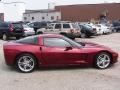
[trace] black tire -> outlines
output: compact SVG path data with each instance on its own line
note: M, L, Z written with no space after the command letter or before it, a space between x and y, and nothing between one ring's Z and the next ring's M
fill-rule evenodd
M16 39L20 39L20 36L16 36Z
M65 33L60 33L60 35L67 36L67 34Z
M36 68L37 65L36 58L32 55L31 54L26 54L25 53L18 56L16 59L16 62L15 62L15 67L17 70L23 73L29 73L35 70L34 69ZM25 58L23 59L23 58ZM24 60L24 59L26 59ZM30 60L29 60L30 59ZM20 65L21 64L21 65Z
M105 52L100 52L102 53L97 54L95 58L94 63L95 68L101 69L105 69L109 67L111 64L112 59L110 54ZM106 60L105 61L105 59L106 59Z
M41 31L37 32L37 34L44 34L42 33L44 32Z
M6 33L3 33L2 38L4 41L8 40L8 37Z
M81 37L80 35L81 38L86 38L87 37L85 33L81 33Z
M115 33L118 31L115 29L113 29L112 32Z

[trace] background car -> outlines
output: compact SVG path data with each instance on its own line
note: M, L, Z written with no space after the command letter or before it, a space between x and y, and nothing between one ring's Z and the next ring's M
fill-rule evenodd
M33 28L29 27L29 26L24 24L23 26L24 30L24 36L36 35L35 34L35 32Z
M81 32L76 24L69 22L59 22L55 23L51 23L51 26L50 24L48 28L44 28L38 29L37 34L60 34L68 37L72 39L75 39L76 37L80 37Z
M104 46L92 43L82 42L80 42L78 43L68 38L61 35L51 34L44 34L42 35L32 36L18 40L13 42L9 42L3 45L5 60L7 65L14 66L20 71L26 73L33 71L37 66L40 67L54 67L75 65L79 66L84 65L95 66L95 67L100 69L104 69L108 67L112 64L116 62L117 62L118 56L118 54L109 48L108 48Z
M92 23L88 23L84 25L87 25L95 29L96 29L96 35L102 35L103 33L103 31L100 26L98 26Z
M47 28L47 24L48 26L47 22L31 22L33 23L28 23L28 27L29 25L32 29L33 27L35 32L36 33L38 29L43 28Z
M113 28L117 31L115 32L119 32L120 30L120 21L114 21L113 24Z
M112 29L109 27L103 24L97 24L96 26L100 27L103 33L104 34L108 34L112 33Z
M0 37L4 40L10 39L8 38L11 37L16 37L18 39L21 37L23 37L24 33L23 27L21 22L0 22Z
M81 38L84 38L89 37L95 35L96 35L96 29L91 27L91 26L83 24L81 24L79 25L81 32Z

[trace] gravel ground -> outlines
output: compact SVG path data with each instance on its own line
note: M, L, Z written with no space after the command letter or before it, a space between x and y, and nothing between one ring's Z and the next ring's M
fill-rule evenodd
M120 62L119 62L107 69L103 70L98 70L90 67L84 68L70 68L52 69L39 69L31 73L26 74L17 72L16 70L6 65L4 61L2 45L4 43L1 39L0 44L0 82L1 80L0 86L0 90L120 90ZM120 33L115 33L113 34L100 36L89 38L91 39L75 39L78 41L86 41L93 42L111 47L112 49L116 51L120 54Z

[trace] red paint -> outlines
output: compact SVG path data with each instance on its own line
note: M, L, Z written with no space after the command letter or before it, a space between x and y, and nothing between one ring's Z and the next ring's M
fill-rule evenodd
M102 51L106 51L110 53L111 53L112 57L112 61L113 63L117 62L118 54L110 49L104 46L103 46L96 44L90 43L86 43L86 45L79 48L78 47L74 47L70 50L67 50L66 47L59 48L57 47L48 47L44 46L43 39L45 37L50 37L63 38L64 40L64 37L60 35L41 35L38 37L39 41L38 39L38 43L37 45L29 44L22 44L13 42L9 42L5 44L4 45L4 52L5 60L7 64L8 65L12 65L13 67L16 58L17 56L18 55L22 53L29 53L35 56L36 57L38 62L39 62L39 66L54 66L71 65L84 65L82 64L92 65L95 57L96 55L97 54Z

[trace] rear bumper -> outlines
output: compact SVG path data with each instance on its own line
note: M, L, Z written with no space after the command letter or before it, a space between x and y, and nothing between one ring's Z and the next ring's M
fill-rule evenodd
M35 32L24 32L24 36L26 36L35 35Z
M118 62L118 54L116 53L112 53L112 63L114 63Z
M14 33L12 32L8 34L9 37L13 37L20 36L20 37L24 36L24 33Z
M13 66L14 65L14 61L12 60L16 59L14 57L14 52L9 50L5 49L5 45L4 47L4 53L5 63L9 66Z
M67 33L67 37L71 38L72 37L76 38L80 37L80 33Z

